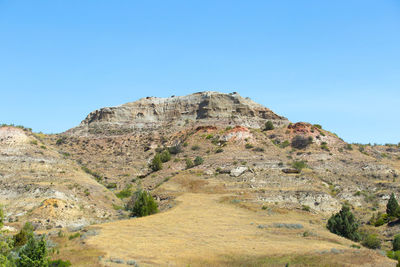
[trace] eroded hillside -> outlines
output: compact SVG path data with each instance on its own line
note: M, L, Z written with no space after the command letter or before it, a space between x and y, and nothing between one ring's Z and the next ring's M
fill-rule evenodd
M99 233L80 244L86 248L95 248L98 253L92 257L104 256L99 264L114 265L106 259L114 257L137 260L140 264L157 265L167 262L171 265L222 265L231 266L244 260L257 261L266 256L275 257L277 261L262 263L267 266L285 262L280 260L288 254L312 257L310 265L315 266L322 259L321 254L329 253L333 260L327 261L326 266L339 261L351 265L372 263L391 266L392 262L377 253L367 257L368 250L351 248L352 243L329 233L325 227L327 218L345 203L350 204L365 231L377 233L384 242L382 248L389 248L393 235L400 232L398 224L375 227L367 224L372 215L384 210L391 193L399 194L400 148L394 145L378 146L348 144L334 134L325 130L320 126L307 123L290 123L287 119L256 103L235 93L227 94L205 92L182 97L160 98L148 98L116 107L101 109L93 112L77 127L57 135L34 134L20 129L6 127L0 128L0 174L2 178L2 202L6 204L7 218L10 222L29 220L36 222L38 226L47 228L92 224L107 221L114 221L99 227ZM145 218L116 221L129 215L123 208L128 202L130 194L138 188L149 190L159 203L162 213ZM156 153L169 150L172 158L163 164L161 170L152 170L148 167ZM301 224L302 228L295 230L274 229L278 224ZM176 258L172 250L189 243L186 251ZM202 212L206 213L208 208L210 212L209 223L202 227ZM125 241L127 236L137 236L138 244ZM193 221L200 221L191 228L179 227ZM203 245L193 245L198 237ZM250 248L253 241L258 243L257 248ZM219 240L214 237L226 231ZM288 247L289 251L280 251L281 247ZM160 253L156 256L151 256L153 250ZM106 242L114 237L118 242ZM222 246L218 242L231 245Z

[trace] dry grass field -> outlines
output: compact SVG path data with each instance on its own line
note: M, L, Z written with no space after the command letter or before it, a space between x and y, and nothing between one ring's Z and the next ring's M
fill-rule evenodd
M177 198L178 205L170 210L151 216L102 224L95 227L100 230L100 234L89 238L86 245L104 253L102 264L109 266L124 266L109 261L109 259L135 260L140 266L284 266L287 262L292 266L395 266L394 262L371 250L352 248L352 242L348 240L329 233L320 223L320 219L301 212L269 212L265 210L254 211L242 207L231 201L220 201L225 196L216 194L190 193L185 193ZM304 227L300 229L292 229L278 226L273 224L300 224ZM260 229L259 225L268 226Z

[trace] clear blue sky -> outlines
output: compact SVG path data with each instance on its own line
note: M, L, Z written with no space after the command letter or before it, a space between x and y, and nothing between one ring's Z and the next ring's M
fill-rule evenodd
M0 0L0 123L21 124L46 133L58 133L77 125L91 111L101 107L117 105L147 96L185 95L193 92L211 90L226 92L238 91L242 96L247 96L295 122L304 121L320 124L350 142L400 143L400 0L346 0L324 1L319 0L239 1L230 0L196 1L103 1L99 0L37 1Z

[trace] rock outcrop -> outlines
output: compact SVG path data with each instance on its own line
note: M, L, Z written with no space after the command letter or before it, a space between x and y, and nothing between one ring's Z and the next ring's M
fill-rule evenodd
M239 125L254 128L260 128L264 126L265 122L269 120L273 122L275 126L284 125L290 123L286 118L276 114L269 109L247 98L242 97L236 93L227 94L215 92L199 92L191 95L165 98L148 97L116 107L107 107L91 112L81 123L78 127L68 130L67 134L79 136L86 136L94 134L117 135L126 134L134 132L165 129L175 130L180 127L188 126L193 123L204 125L219 125L234 126Z

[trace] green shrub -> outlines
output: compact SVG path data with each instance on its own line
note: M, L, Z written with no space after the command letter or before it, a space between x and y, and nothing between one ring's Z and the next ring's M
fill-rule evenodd
M376 227L382 226L382 225L386 224L389 220L389 218L387 214L378 213L375 219L373 217L371 220L371 224L372 224Z
M80 237L80 233L78 232L69 236L69 240L76 239L74 238Z
M347 146L346 144L344 148L347 150L353 150L352 145L351 144L347 144Z
M117 184L115 183L108 183L106 186L106 188L110 189L114 189L117 188Z
M394 236L394 240L392 242L394 252L395 251L399 251L400 249L400 234Z
M318 124L314 124L313 126L319 129L322 129L322 126Z
M17 261L17 267L31 267L35 266L38 267L42 267L48 266L49 262L48 252L47 249L47 245L44 236L37 240L33 235L30 236L26 245L20 250L19 254L19 258Z
M369 235L365 236L362 242L362 245L368 248L373 249L377 249L381 247L381 241L377 235L375 234L367 234Z
M388 257L395 260L400 260L400 250L396 251L389 251L391 250L387 251L387 257Z
M188 158L186 160L186 169L190 169L190 168L194 167L194 164L192 160Z
M253 151L258 152L265 152L265 149L261 147L257 147L253 149Z
M173 146L168 148L168 151L171 153L169 154L174 154L174 155L178 154L182 152L182 148L181 145L178 144L178 145Z
M395 196L394 193L392 193L389 200L388 201L386 208L386 213L387 213L389 217L399 217L400 213L400 208Z
M282 148L285 148L289 146L290 144L291 143L287 140L286 140L280 144L281 149Z
M308 145L312 144L312 138L311 136L309 137L308 138L300 135L296 135L292 140L291 142L291 146L294 148L299 149L305 149Z
M302 210L309 212L311 211L311 208L307 205L302 205Z
M64 261L60 259L56 260L53 260L49 262L49 267L68 267L72 265L70 261Z
M206 137L206 139L212 139L213 137L213 135L212 134L208 134Z
M219 149L216 149L215 153L222 153L224 150L221 148L217 148Z
M200 146L199 145L195 145L191 147L191 150L195 151L200 150Z
M147 191L139 190L137 191L136 191L132 198L133 205L132 208L131 212L131 216L142 217L142 216L146 216L157 213L158 211L158 206L156 202L152 196Z
M267 121L265 124L264 131L267 131L275 129L274 128L274 126L272 122L271 121Z
M307 164L303 161L295 161L291 164L292 166L292 167L299 171L303 170L302 169L307 167Z
M204 161L204 159L202 158L203 157L197 156L194 161L194 165L196 166L201 165Z
M20 232L13 236L14 246L16 247L20 247L26 244L30 236L33 236L33 231L34 229L31 223L27 222L20 231Z
M245 146L246 149L250 149L254 147L252 144L248 143L246 143Z
M353 215L348 206L343 206L341 210L337 213L331 216L327 224L327 228L333 233L344 237L354 241L359 241L360 237L358 231L358 226L359 226L355 219L354 215Z
M116 196L121 199L127 198L131 196L132 194L131 187L128 187L124 189L117 193Z
M171 155L169 151L167 150L163 150L160 154L160 158L163 163L167 162L171 160Z
M153 171L157 171L162 169L162 164L161 155L157 153L154 157L152 161L149 166Z

